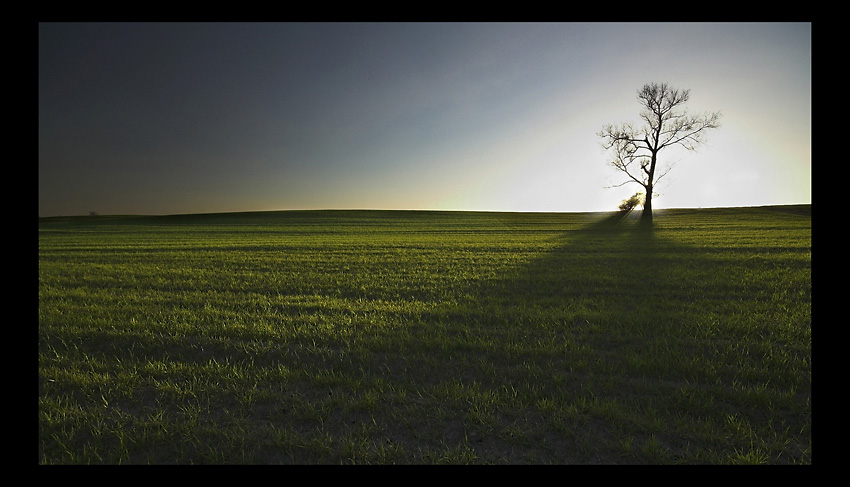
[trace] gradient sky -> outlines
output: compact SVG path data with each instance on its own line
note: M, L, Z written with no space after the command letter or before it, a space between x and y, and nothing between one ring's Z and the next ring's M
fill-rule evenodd
M620 201L641 188L636 185L605 189L625 179L609 165L597 134L605 123L640 122L636 91L646 83L661 82L690 91L689 112L722 111L721 126L697 152L663 150L659 157L677 164L658 189L654 208L711 207L811 203L811 24L462 23L297 24L263 23L165 24L45 23L39 24L39 215L124 214L164 214L335 208L578 212L615 210Z

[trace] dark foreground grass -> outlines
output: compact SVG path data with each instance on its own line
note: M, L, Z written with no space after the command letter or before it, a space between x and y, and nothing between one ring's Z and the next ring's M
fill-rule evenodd
M811 464L811 206L657 211L655 230L647 232L613 214L542 214L332 211L138 217L42 218L39 223L39 462L45 464L98 463L448 463Z

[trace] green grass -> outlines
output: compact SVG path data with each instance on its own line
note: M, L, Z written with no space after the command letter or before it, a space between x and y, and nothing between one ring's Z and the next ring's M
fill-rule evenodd
M642 231L631 218L618 223L606 213L537 214L380 211L305 211L154 217L43 218L39 220L39 462L43 464L229 463L432 464L548 463L563 464L811 464L811 206L657 211L654 232Z

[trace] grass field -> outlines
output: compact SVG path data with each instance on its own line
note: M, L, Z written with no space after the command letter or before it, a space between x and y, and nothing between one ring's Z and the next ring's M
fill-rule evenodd
M552 214L382 211L300 211L178 216L45 218L39 219L38 396L40 464L216 464L220 463L463 464L543 463L568 464L811 464L811 206L657 211L652 233L605 213Z

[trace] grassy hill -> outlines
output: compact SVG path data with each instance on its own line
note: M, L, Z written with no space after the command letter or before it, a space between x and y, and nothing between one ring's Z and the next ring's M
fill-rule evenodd
M325 210L159 216L100 216L39 219L39 463L738 463L801 464L811 463L811 205L656 211L655 228L649 233L611 213L521 213Z

